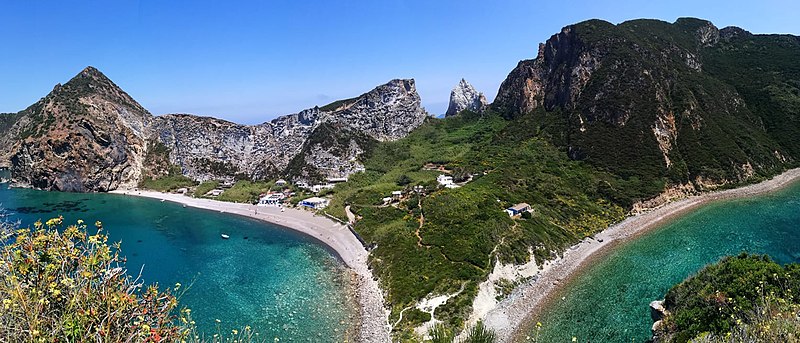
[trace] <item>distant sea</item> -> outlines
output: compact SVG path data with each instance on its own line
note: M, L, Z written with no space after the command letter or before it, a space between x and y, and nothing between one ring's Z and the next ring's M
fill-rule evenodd
M102 221L111 241L122 241L122 254L127 257L127 266L129 274L138 274L141 269L144 281L171 287L178 282L191 288L179 302L192 309L192 314L200 330L208 334L216 334L218 327L224 334L249 324L262 339L301 342L341 342L351 324L351 317L355 310L345 291L347 279L343 272L343 265L325 248L305 237L283 228L251 219L209 211L183 207L172 203L121 195L61 193L8 188L5 184L0 184L0 205L26 226L39 219L46 220L63 214L66 223L75 223L79 218L89 223ZM221 239L221 233L229 234L230 239Z
M717 261L724 256L746 252L758 254L767 254L780 263L800 262L800 183L778 192L762 196L711 203L619 247L598 259L559 291L555 301L542 311L539 342L569 342L575 336L578 342L644 342L651 337L650 329L652 324L648 305L651 301L662 299L670 287L696 272L704 266ZM536 329L528 334L533 338Z

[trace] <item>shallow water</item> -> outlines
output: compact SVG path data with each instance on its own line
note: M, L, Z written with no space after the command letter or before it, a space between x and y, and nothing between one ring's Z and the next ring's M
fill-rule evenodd
M544 309L539 320L543 325L539 335L541 342L568 342L575 336L579 342L643 342L650 338L651 319L648 305L651 301L662 299L669 288L706 265L717 261L724 256L745 252L769 255L779 263L800 262L800 183L779 192L754 198L730 200L709 204L619 247L598 259L559 291L555 301ZM536 335L535 330L528 334L532 337Z
M342 271L342 263L320 245L303 236L283 228L247 218L186 207L172 203L120 195L46 192L8 188L0 183L0 205L26 225L63 214L66 223L75 223L79 218L91 223L102 221L111 241L122 241L122 252L128 259L129 274L137 274L141 267L144 282L171 286L178 282L192 286L180 302L190 308L199 328L207 334L217 333L217 325L223 333L249 325L262 337L271 341L276 337L283 341L323 342L343 341L353 310L345 292L346 280ZM221 233L230 234L230 239L221 239Z

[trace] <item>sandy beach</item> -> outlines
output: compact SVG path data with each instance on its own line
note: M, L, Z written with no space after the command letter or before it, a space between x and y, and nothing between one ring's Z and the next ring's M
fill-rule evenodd
M676 217L710 202L726 199L741 198L763 194L778 190L800 179L800 168L790 170L767 181L734 189L712 192L686 198L670 203L646 213L630 217L595 235L594 239L588 238L564 252L562 257L550 263L531 281L519 287L508 297L502 301L483 318L484 324L498 334L498 342L524 341L526 328L559 287L590 264L592 259L600 257L615 246L661 225Z
M137 196L163 200L183 204L187 206L249 217L282 226L309 236L329 248L346 266L351 276L351 280L355 287L355 297L359 306L360 323L356 337L356 342L389 342L388 313L384 307L382 291L367 264L368 252L346 226L323 216L317 216L313 212L300 209L287 208L283 211L276 207L258 207L254 205L233 203L188 197L183 195L150 191L117 190L109 193L124 195Z

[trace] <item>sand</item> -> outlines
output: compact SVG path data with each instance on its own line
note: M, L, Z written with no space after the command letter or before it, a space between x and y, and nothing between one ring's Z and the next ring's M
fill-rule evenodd
M282 211L276 207L267 207L195 198L180 194L164 193L152 191L117 190L109 193L144 197L163 200L183 204L187 206L254 218L285 227L311 237L327 247L344 263L351 274L351 279L355 287L355 297L358 303L360 323L356 337L356 342L390 342L388 319L388 312L384 306L383 293L367 264L368 252L348 227L323 216L317 216L313 212L300 209L286 208Z
M790 170L767 181L735 189L713 192L689 197L670 203L646 213L630 217L595 235L594 239L588 238L564 252L563 256L551 263L533 280L519 287L507 298L498 304L483 317L484 325L498 333L498 342L508 342L524 339L526 325L534 318L557 289L589 264L592 259L602 255L617 245L659 226L680 215L713 201L753 196L768 193L782 188L800 179L800 168Z

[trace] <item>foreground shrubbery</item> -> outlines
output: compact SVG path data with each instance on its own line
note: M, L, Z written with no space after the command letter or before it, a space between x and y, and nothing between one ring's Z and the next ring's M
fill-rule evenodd
M100 222L95 223L96 229L92 235L83 221L63 228L62 218L55 218L43 223L37 222L32 229L21 229L1 223L0 280L0 339L5 342L196 342L204 341L217 342L250 342L254 335L248 328L227 335L217 334L207 340L196 332L189 309L178 309L178 296L181 291L180 283L171 289L162 289L157 285L144 285L142 281L127 274L124 258L119 255L120 243L109 245Z
M800 342L800 300L796 295L800 290L800 264L779 265L765 256L741 254L735 257L728 257L716 264L708 266L695 275L670 289L665 298L665 307L670 313L664 320L661 332L655 333L662 338L657 341L682 342L692 341L699 342Z

